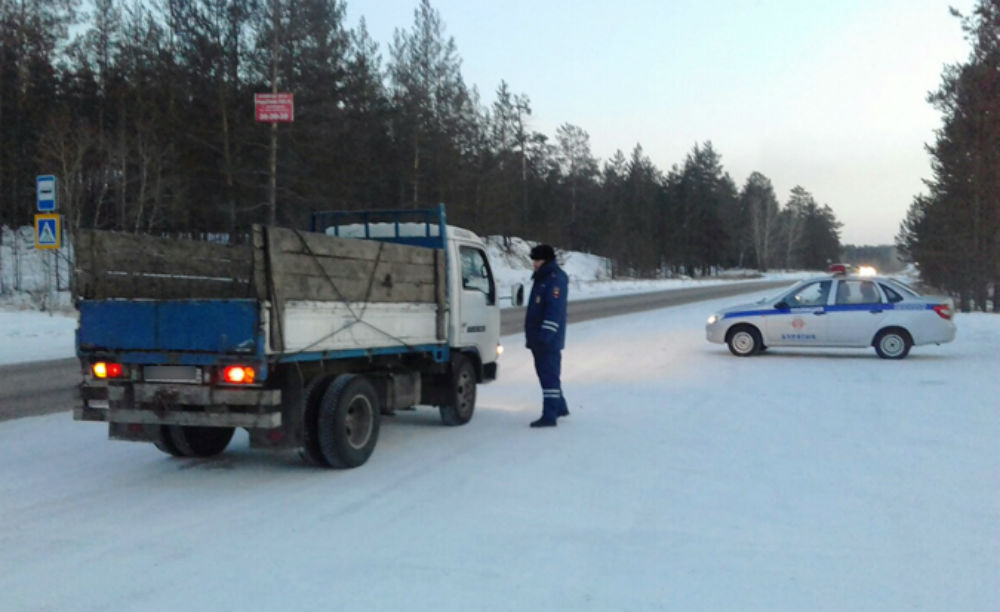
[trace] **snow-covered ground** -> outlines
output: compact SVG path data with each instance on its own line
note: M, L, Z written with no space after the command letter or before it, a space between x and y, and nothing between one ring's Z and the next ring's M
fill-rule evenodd
M224 456L209 460L169 458L148 445L108 441L102 424L73 422L67 412L0 423L0 610L435 610L820 609L1000 610L1000 408L1000 316L958 313L956 341L945 346L916 347L903 362L879 360L873 350L776 349L744 360L703 338L707 314L761 293L570 325L564 357L564 387L572 414L551 431L526 427L540 412L540 390L520 335L505 336L499 381L480 388L476 416L466 427L443 428L434 409L423 408L385 420L374 456L360 469L337 471L305 467L295 453L252 452L242 431ZM73 356L74 316L21 310L9 300L0 311L0 363ZM701 280L608 281L600 258L564 253L571 299L684 286ZM501 287L531 280L526 261L492 255Z
M171 459L147 445L108 441L102 424L72 422L68 412L0 423L0 560L0 610L540 610L711 609L1000 610L1000 408L1000 316L959 313L957 340L944 346L917 347L903 362L879 360L872 350L776 350L744 360L704 340L704 317L732 300L717 300L570 325L564 359L564 387L573 414L549 431L526 427L539 414L540 394L529 356L517 335L506 337L499 380L480 389L476 417L466 427L445 428L427 407L386 420L375 453L365 466L344 472L305 467L294 453L251 451L242 432L224 456L213 460Z

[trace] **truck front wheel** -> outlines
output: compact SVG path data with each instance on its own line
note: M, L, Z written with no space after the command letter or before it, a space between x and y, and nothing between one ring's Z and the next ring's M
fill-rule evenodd
M229 427L177 426L171 425L168 429L170 440L180 456L195 457L208 457L220 454L228 445L234 434L234 428Z
M370 381L362 375L346 374L338 377L331 383L323 395L317 416L318 446L327 463L334 468L353 468L365 463L373 451L377 441L380 423L380 412L376 390Z
M455 356L452 365L451 377L447 395L447 402L439 407L441 418L444 424L451 426L462 425L470 421L473 415L476 401L476 374L474 365L468 357L460 354Z

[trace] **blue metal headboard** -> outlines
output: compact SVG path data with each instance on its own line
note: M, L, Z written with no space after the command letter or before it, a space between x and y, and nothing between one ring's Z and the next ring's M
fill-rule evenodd
M327 233L331 230L333 235L340 236L342 227L348 225L362 225L364 230L363 238L381 241L433 248L444 248L446 241L446 232L447 222L444 204L439 204L436 208L426 209L369 210L357 211L319 211L311 214L309 231ZM372 235L372 226L377 223L392 223L395 229L391 235L381 236ZM424 226L422 234L410 235L401 234L402 223L418 223ZM437 235L433 235L432 228L437 228Z

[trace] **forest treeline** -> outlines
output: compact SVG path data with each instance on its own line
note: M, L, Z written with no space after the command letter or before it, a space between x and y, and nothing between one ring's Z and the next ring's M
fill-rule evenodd
M412 22L382 49L367 33L363 19L355 28L345 24L346 4L341 0L95 0L83 16L79 0L0 0L0 225L31 224L36 174L57 174L60 206L67 229L94 227L146 233L226 232L241 237L252 223L272 221L302 228L314 209L422 208L445 202L450 222L486 234L517 236L610 257L620 275L707 274L721 267L820 269L840 258L840 221L800 185L780 201L765 173L753 172L741 186L734 183L710 141L694 144L687 156L665 171L655 167L640 145L602 161L593 156L585 128L564 122L551 136L533 130L530 98L501 79L488 102L463 80L459 51L429 0L416 0ZM273 91L294 93L295 121L278 127L276 198L272 208L269 188L270 125L254 121L253 95Z
M951 13L960 19L965 36L972 48L967 61L946 67L938 90L930 93L927 100L942 113L942 126L937 132L935 142L927 148L931 156L932 177L925 181L928 192L915 196L897 236L896 245L910 260L918 262L924 281L958 297L959 308L964 311L972 309L1000 311L1000 0L978 0L971 13L966 16L951 8Z

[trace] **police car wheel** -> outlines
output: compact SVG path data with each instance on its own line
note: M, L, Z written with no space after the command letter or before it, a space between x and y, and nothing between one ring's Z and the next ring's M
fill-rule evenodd
M750 356L760 351L762 346L762 341L759 333L755 328L748 326L742 326L731 331L727 340L728 347L734 355L742 357Z
M885 359L902 359L906 357L912 345L912 341L906 331L896 328L892 328L881 331L876 338L874 343L876 351L879 357Z

